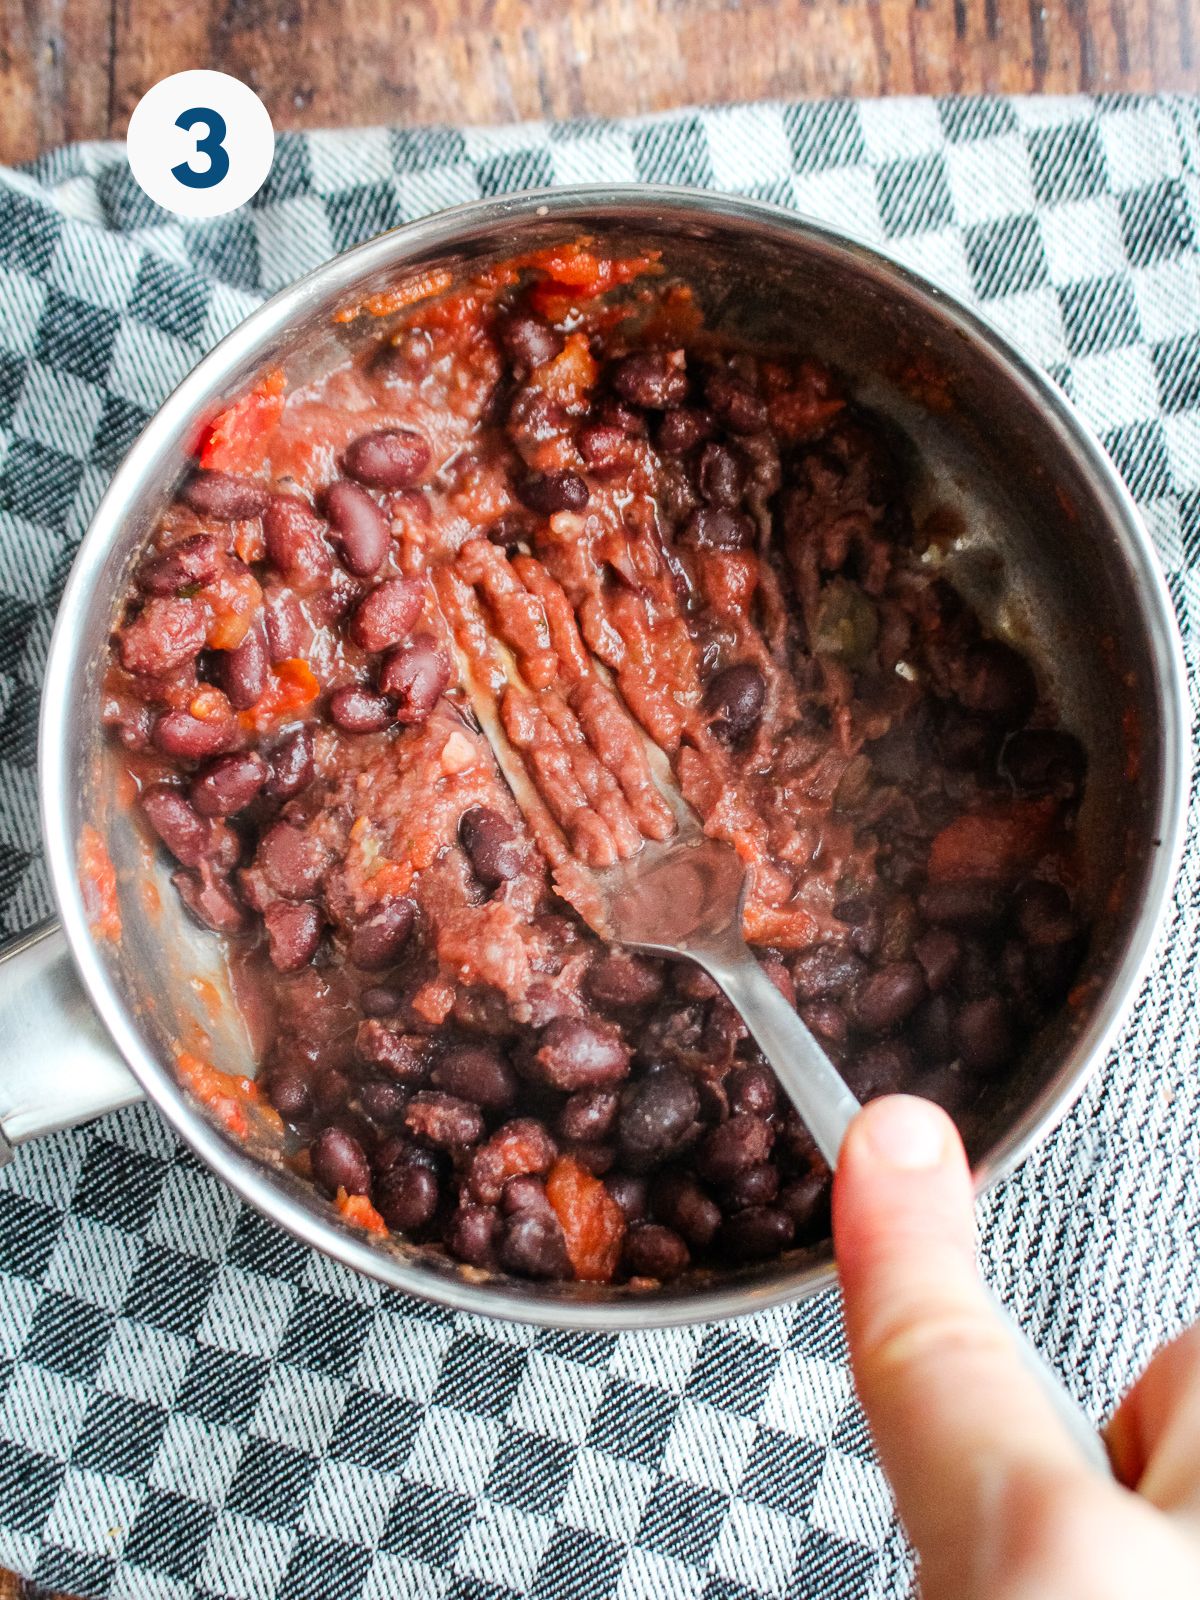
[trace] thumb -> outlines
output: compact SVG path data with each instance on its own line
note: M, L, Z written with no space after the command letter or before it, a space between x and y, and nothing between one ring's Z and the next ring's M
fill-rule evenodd
M1082 1471L1080 1457L990 1307L975 1264L972 1182L963 1147L951 1120L933 1103L906 1095L874 1100L855 1118L841 1150L834 1186L834 1232L855 1381L903 1520L918 1551L932 1593L935 1573L955 1564L958 1586L945 1591L964 1595L986 1586L986 1574L995 1571L1016 1508L1031 1488ZM964 1581L970 1563L974 1582Z

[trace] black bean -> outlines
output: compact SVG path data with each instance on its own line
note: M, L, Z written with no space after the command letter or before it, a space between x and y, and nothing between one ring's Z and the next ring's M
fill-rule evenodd
M996 640L985 640L971 649L964 659L958 676L957 696L967 708L993 717L1008 726L1017 726L1029 715L1037 696L1036 680L1026 659L1010 647Z
M450 665L444 653L432 635L422 632L387 654L380 669L379 684L381 691L396 702L395 720L406 725L420 725L428 719L450 680Z
M917 962L893 961L873 972L861 985L855 998L854 1013L857 1024L870 1032L883 1032L895 1027L906 1018L925 996L926 988L923 971Z
M346 1074L331 1066L320 1071L313 1085L314 1105L315 1113L325 1120L338 1116L346 1110L355 1091L356 1086Z
M396 717L393 703L386 693L376 693L361 685L349 684L334 690L328 699L328 715L335 725L346 732L357 734L380 732L391 726Z
M619 950L609 950L592 965L587 974L586 984L589 995L600 1004L617 1008L647 1005L658 999L663 991L663 975L658 965L647 959Z
M527 309L515 309L497 319L497 332L501 346L518 376L525 377L535 368L551 360L561 352L565 337L542 318Z
M602 401L599 408L599 417L604 424L616 427L629 438L646 438L648 432L645 418L642 412L616 398L610 398Z
M828 1237L831 1230L831 1179L828 1169L821 1164L813 1168L806 1174L784 1185L778 1197L777 1206L792 1218L795 1242L799 1244L813 1242Z
M511 1216L518 1212L524 1211L555 1215L549 1201L543 1179L531 1174L521 1174L509 1180L504 1186L501 1201L501 1208L504 1215Z
M189 798L193 806L200 814L211 817L232 815L248 806L262 789L267 777L267 764L256 751L226 754L217 758L202 769L189 786Z
M349 1195L369 1195L371 1187L370 1166L364 1149L357 1139L342 1128L331 1126L322 1130L311 1146L311 1160L313 1176L318 1185L332 1196L341 1188Z
M772 1204L777 1197L780 1186L780 1175L777 1167L768 1161L751 1166L740 1173L726 1186L723 1197L727 1207L732 1210L739 1210L751 1206Z
M384 986L373 986L362 991L360 997L360 1004L366 1018L374 1018L395 1015L403 1006L403 997L397 990Z
M655 1181L650 1192L650 1210L656 1218L679 1233L693 1249L704 1249L711 1243L721 1223L721 1210L690 1175L672 1174Z
M672 1230L661 1225L644 1223L631 1228L626 1234L623 1244L624 1263L631 1276L669 1281L679 1276L690 1263L690 1255L684 1240Z
M581 511L589 502L590 492L584 478L567 468L546 472L531 471L520 476L514 485L517 496L523 504L538 515L546 517L562 511Z
M272 496L263 518L266 558L297 593L308 594L328 584L332 576L333 562L325 538L325 525L306 502L294 496L278 494Z
M216 652L214 658L214 675L235 709L244 711L255 705L266 688L269 658L265 628L261 617L255 617L241 642L232 650Z
M825 999L806 1003L799 1008L800 1018L813 1034L826 1043L837 1045L844 1043L848 1035L849 1023L845 1010L834 1000Z
M420 1091L409 1101L404 1117L405 1125L414 1138L435 1148L461 1149L478 1143L485 1131L482 1116L477 1106L459 1097L432 1091Z
M468 1182L472 1195L482 1203L491 1204L498 1202L505 1183L512 1177L529 1172L541 1174L547 1172L557 1156L557 1146L544 1125L535 1118L523 1117L505 1123L472 1156L468 1172Z
M705 386L705 396L712 412L718 421L733 432L741 434L757 433L765 429L768 423L768 414L766 404L750 382L731 373L720 372L710 375Z
M266 1089L267 1099L276 1112L287 1121L294 1124L303 1120L310 1113L312 1102L311 1090L308 1083L300 1074L286 1069L273 1070L267 1078Z
M348 944L349 960L361 970L370 971L380 970L396 962L411 936L416 920L416 908L412 900L402 897L383 901L363 920L351 929Z
M281 821L274 824L261 838L255 855L254 866L260 870L271 888L286 899L303 900L311 898L318 889L329 860L319 839L290 823Z
M462 1202L447 1223L444 1240L447 1251L457 1259L471 1266L482 1268L492 1264L494 1257L494 1243L500 1224L499 1211L493 1206Z
M372 577L383 563L390 545L390 531L379 505L366 491L356 483L343 479L335 482L326 490L323 499L323 508L341 549L343 563L351 574L360 578Z
M993 1072L1012 1058L1014 1039L1007 1006L1000 996L992 994L964 1002L955 1021L954 1035L957 1052L968 1067L980 1072Z
M380 1179L375 1188L374 1204L388 1227L408 1236L419 1236L434 1219L439 1200L439 1187L436 1175L426 1167L413 1165L396 1165Z
M566 1279L572 1276L563 1229L556 1216L525 1210L509 1218L505 1224L499 1248L499 1260L508 1271L536 1279Z
M755 527L751 518L743 512L706 505L697 508L688 515L677 535L677 542L686 548L705 550L737 550L751 548L755 541Z
M245 927L246 914L229 884L208 862L203 861L196 874L180 871L173 875L172 882L188 910L205 926L213 931L227 934L239 932Z
M618 1138L624 1163L634 1171L645 1171L667 1159L678 1151L693 1133L700 1113L700 1098L692 1078L677 1067L663 1065L629 1086L622 1097L618 1126Z
M385 1124L397 1121L402 1116L408 1100L408 1093L399 1085L388 1080L365 1083L360 1090L359 1097L364 1112L376 1123Z
M1046 729L1025 729L1011 735L1002 752L1002 767L1017 788L1032 794L1051 794L1064 801L1073 800L1081 791L1086 767L1086 754L1078 739L1065 731Z
M295 972L308 965L320 942L322 919L318 908L310 903L295 904L280 900L267 908L263 915L268 941L269 958L276 970L283 972Z
M729 1183L748 1167L768 1159L774 1136L772 1128L762 1117L748 1113L736 1113L726 1122L711 1131L701 1144L697 1152L696 1167L701 1176L708 1181L719 1184Z
M355 1038L355 1052L359 1059L405 1087L418 1087L428 1079L431 1064L425 1041L417 1036L394 1030L375 1017L363 1019L358 1026Z
M515 879L520 873L524 851L515 829L498 811L491 807L479 805L471 808L460 819L459 836L477 878L488 889L496 889L501 883Z
M699 460L699 486L704 499L712 506L733 510L740 504L748 478L748 467L745 459L729 446L716 442L705 444Z
M591 422L581 427L576 438L577 446L584 462L590 472L601 475L621 469L629 460L627 437L622 429L611 423Z
M647 1212L647 1180L641 1176L620 1172L608 1174L604 1180L607 1191L620 1208L628 1223L634 1223L645 1219Z
M920 891L916 901L921 914L926 921L961 929L983 930L993 926L1002 919L1005 909L1005 897L1000 887L985 881L961 880L930 883Z
M208 608L196 598L151 597L133 620L125 624L118 636L118 648L122 666L129 672L152 677L165 676L194 661L205 640L208 628Z
M559 1112L555 1129L564 1140L579 1143L596 1143L608 1139L616 1125L621 1102L618 1092L608 1089L579 1090L569 1097Z
M603 1087L618 1082L627 1076L631 1053L617 1029L608 1023L571 1018L555 1018L543 1029L531 1064L534 1076L549 1086L569 1092L579 1089Z
M794 1225L790 1214L782 1209L766 1206L753 1206L737 1212L724 1221L720 1233L720 1246L726 1256L734 1262L766 1260L791 1245L794 1235Z
M705 712L713 719L714 730L731 739L741 739L757 726L762 717L766 701L766 684L762 672L751 663L737 663L725 668L713 677L707 687L704 699Z
M961 944L956 934L947 927L935 927L928 930L914 943L913 952L922 968L928 988L935 993L945 988L954 978L961 956Z
M146 593L157 596L174 596L182 589L205 586L215 578L220 568L221 552L216 540L210 534L197 534L181 540L162 553L146 559L136 573L136 584Z
M710 438L716 426L711 414L704 410L692 408L680 408L666 412L659 425L656 442L660 451L669 454L683 454Z
M830 997L842 997L858 986L867 970L863 961L852 953L836 945L825 944L813 946L799 953L793 961L791 969L798 999L803 1002Z
M212 823L198 813L180 790L167 783L158 783L145 788L140 797L141 807L150 824L171 853L185 866L195 868L210 855L212 847Z
M762 1117L769 1117L774 1113L778 1100L778 1086L772 1070L763 1063L753 1063L745 1066L735 1067L725 1080L730 1112L747 1113Z
M365 651L378 652L393 648L407 638L421 613L425 586L418 579L402 578L385 581L367 595L355 612L349 626L350 637Z
M304 653L310 632L296 597L290 590L279 585L277 580L268 580L263 587L263 616L270 658L273 663L301 657Z
M1079 931L1068 894L1060 885L1045 880L1030 880L1018 889L1014 903L1015 923L1023 938L1032 946L1049 946L1064 944L1074 939Z
M912 1025L912 1035L921 1068L947 1061L955 1054L954 1032L955 1006L946 993L931 995L916 1011Z
M400 490L416 485L432 461L430 445L423 435L411 429L396 428L379 430L360 436L346 450L343 459L343 467L348 476L367 486L383 490Z
M313 737L310 727L300 726L285 734L268 754L269 773L265 787L266 794L272 798L282 800L289 799L301 792L311 783L315 774Z
M268 501L267 491L251 481L223 472L207 469L196 469L179 491L179 498L198 515L215 520L229 521L244 520L260 515L266 508Z
M898 1092L911 1083L915 1069L912 1051L904 1039L890 1038L874 1043L856 1052L844 1066L844 1075L848 1084L859 1099L864 1102L882 1094Z
M611 370L611 384L621 398L633 404L647 409L664 410L680 405L686 397L688 386L685 353L681 350L665 351L648 350L636 352L617 362Z
M504 1110L517 1098L518 1083L513 1070L499 1049L491 1044L453 1046L442 1055L432 1075L432 1083L440 1090L469 1101L490 1111Z

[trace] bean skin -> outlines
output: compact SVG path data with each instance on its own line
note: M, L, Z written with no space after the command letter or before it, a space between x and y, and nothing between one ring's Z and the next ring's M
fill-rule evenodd
M338 480L326 490L323 500L323 509L332 527L334 538L340 546L343 564L352 575L361 578L373 577L383 563L390 545L390 532L380 507L362 487L348 480Z
M402 724L415 726L426 722L450 681L450 667L447 658L432 635L422 632L385 656L379 675L379 689L396 702L395 719Z
M612 368L611 379L613 387L622 399L646 409L665 410L678 405L686 398L688 386L685 356L682 350L666 352L647 350L633 353L620 361Z
M800 1016L806 1027L827 1044L839 1045L845 1043L849 1029L849 1022L845 1010L834 1000L819 1000L808 1003L800 1008Z
M212 846L212 824L198 814L180 790L166 783L150 785L141 793L140 802L143 812L161 840L183 866L195 868L208 856Z
M598 959L588 971L586 984L589 995L600 1004L616 1008L636 1007L651 1004L662 995L664 984L663 973L653 962L620 950L610 950Z
M474 806L462 815L459 826L459 838L470 860L476 876L484 887L493 890L505 882L515 879L520 873L524 852L515 830L499 812L488 806Z
M343 467L349 477L372 488L390 491L405 489L417 484L431 463L431 448L422 434L410 429L399 428L380 430L360 436L346 450L343 460Z
M309 903L294 904L280 900L267 908L263 915L264 924L268 937L269 957L273 966L280 972L296 972L309 964L320 943L322 919L317 907Z
M856 988L866 973L865 963L857 956L834 945L816 945L799 953L791 965L798 1000L803 1002L830 997L841 997Z
M331 720L342 731L355 734L380 732L391 726L396 717L391 699L386 694L373 692L362 685L350 684L334 690L329 696L328 713Z
M768 1161L750 1166L736 1176L726 1188L724 1198L728 1209L737 1210L752 1206L773 1204L778 1194L781 1182L778 1169Z
M646 1178L619 1172L605 1176L605 1185L610 1195L620 1208L628 1224L645 1220L647 1215L648 1189Z
M258 516L264 511L268 502L268 493L260 485L228 473L207 469L196 469L179 491L179 498L198 515L214 520L229 521L244 520Z
M766 701L766 683L761 671L751 663L739 663L727 667L713 677L705 691L704 706L707 713L714 721L715 729L731 740L744 737L760 723Z
M147 594L163 597L176 595L180 589L205 586L216 577L220 564L220 550L216 540L210 534L197 534L181 540L167 550L144 561L136 575L137 586Z
M514 1177L505 1184L501 1200L501 1210L506 1217L522 1211L555 1215L549 1201L543 1179L526 1174Z
M624 1263L631 1275L663 1281L671 1281L685 1271L690 1263L690 1255L686 1244L679 1234L661 1225L644 1223L629 1229L623 1244Z
M381 1124L394 1123L400 1119L408 1102L408 1093L399 1085L389 1081L364 1083L359 1092L359 1098L363 1111L375 1122Z
M315 1139L311 1148L312 1175L320 1187L332 1197L342 1188L350 1195L369 1195L371 1187L370 1167L364 1148L353 1135L338 1127L326 1127Z
M304 1120L311 1111L312 1099L310 1087L303 1077L286 1069L276 1069L270 1073L266 1082L266 1093L268 1101L275 1111L289 1123L295 1124Z
M701 1144L697 1153L696 1166L702 1178L717 1184L729 1183L748 1167L765 1161L769 1155L774 1136L772 1128L763 1118L747 1113L738 1113L712 1131Z
M226 754L211 762L193 779L188 792L192 806L204 817L225 817L241 811L255 799L266 781L268 771L267 764L256 751Z
M435 1087L447 1093L467 1100L489 1111L505 1110L517 1097L518 1085L515 1073L497 1048L487 1045L464 1045L447 1050L434 1069L432 1080Z
M775 1112L778 1101L778 1088L773 1072L764 1064L755 1063L733 1069L728 1076L726 1083L730 1112L735 1113L748 1113L761 1117L770 1117Z
M927 930L914 944L912 952L921 965L928 988L935 993L941 991L953 980L961 955L961 945L958 936L946 927L934 927Z
M1022 937L1031 945L1046 946L1065 944L1077 937L1078 925L1073 913L1069 896L1060 885L1040 880L1030 880L1019 889L1015 901L1015 923Z
M995 884L975 881L948 881L928 884L918 895L917 902L922 918L929 922L959 929L983 930L994 926L1002 919L1005 909L1005 895Z
M484 1134L484 1122L478 1107L468 1101L439 1092L421 1091L410 1100L404 1115L405 1125L413 1137L436 1148L459 1149L477 1144Z
M549 1086L570 1092L578 1089L605 1087L622 1080L628 1073L631 1053L615 1027L606 1023L557 1017L543 1029L532 1061L535 1077Z
M505 1124L474 1152L468 1171L468 1183L472 1196L481 1203L493 1205L499 1202L504 1186L510 1178L527 1173L546 1174L558 1154L557 1145L543 1124L533 1117L516 1118Z
M577 446L585 464L590 472L601 475L619 470L628 464L630 458L627 437L623 430L613 424L599 423L589 423L581 427L577 436Z
M216 656L216 675L232 706L237 710L246 710L255 705L266 689L269 655L265 628L261 617L255 617L241 642L232 650L218 652Z
M548 517L562 511L581 511L589 502L590 492L584 479L578 474L568 469L547 472L529 472L520 477L514 486L518 499L530 510L541 516Z
M831 1229L831 1179L827 1168L820 1163L803 1176L788 1183L782 1188L778 1197L777 1206L791 1217L794 1230L794 1241L798 1244L812 1243L829 1236Z
M556 1131L564 1140L574 1143L594 1143L606 1140L615 1128L620 1107L620 1097L615 1090L599 1089L578 1091L569 1097L560 1111L555 1125Z
M306 726L301 726L284 735L268 756L269 773L265 786L265 793L273 799L283 800L291 798L305 789L312 781L315 774L313 739L311 730Z
M274 663L303 656L309 640L309 630L296 599L289 589L280 587L277 580L267 580L263 588L263 616L270 659Z
M351 962L362 971L381 970L395 963L411 937L416 921L416 908L412 900L402 897L382 902L361 922L351 930L347 951Z
M384 582L366 596L355 612L349 627L351 638L362 648L370 652L380 652L395 647L408 637L422 610L424 587L420 581L413 579L392 579Z

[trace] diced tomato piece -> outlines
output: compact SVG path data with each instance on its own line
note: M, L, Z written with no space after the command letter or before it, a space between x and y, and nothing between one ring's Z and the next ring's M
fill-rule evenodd
M212 610L206 640L210 649L235 650L248 632L252 618L262 605L262 590L252 572L231 566L225 569L200 594Z
M807 361L792 369L781 363L765 362L762 368L762 380L773 430L787 438L800 439L808 438L821 431L845 406L845 398L837 393L832 376L825 367L815 362Z
M535 285L530 295L530 303L534 310L557 321L561 313L561 301L569 305L579 301L594 298L617 286L630 282L642 275L661 271L657 251L625 259L596 255L583 240L534 252L522 259L521 264L545 273L545 280Z
M382 1235L386 1235L388 1231L387 1224L366 1195L349 1195L344 1188L339 1188L335 1200L336 1209L346 1221L371 1233Z
M547 1196L564 1230L567 1252L577 1280L605 1283L611 1281L619 1261L626 1226L624 1215L603 1182L570 1157L560 1157L551 1168L546 1181Z
M188 1051L180 1050L176 1058L177 1070L182 1083L217 1119L234 1137L245 1138L250 1130L250 1113L265 1128L274 1133L282 1133L283 1125L277 1113L263 1101L257 1086L252 1079L222 1072Z
M957 817L935 836L930 850L929 879L935 882L971 880L1012 880L1030 867L1045 850L1056 810L1053 798L1031 801L1015 801L1005 807Z
M278 424L284 408L285 373L277 368L266 374L257 385L217 416L199 453L199 463L202 468L236 473L258 466L261 460L263 439Z
M301 712L314 702L320 692L320 684L308 663L301 658L290 658L274 665L265 692L254 705L239 715L240 722L247 731L264 731L273 724Z
M103 839L92 825L84 824L80 831L78 858L80 886L92 933L98 939L116 943L121 937L122 926L117 898L115 870Z

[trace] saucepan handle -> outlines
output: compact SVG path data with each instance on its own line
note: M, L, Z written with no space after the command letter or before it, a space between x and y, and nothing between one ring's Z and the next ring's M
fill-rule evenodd
M51 920L0 947L0 1164L10 1160L15 1146L37 1136L70 1127L142 1099L142 1092L95 1014L80 981L59 923Z

